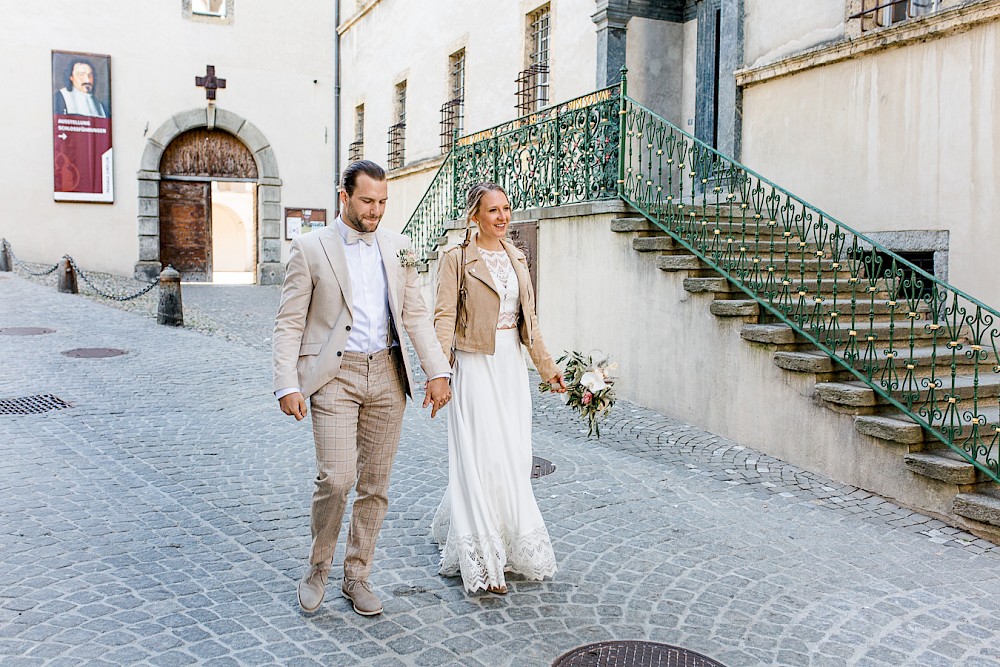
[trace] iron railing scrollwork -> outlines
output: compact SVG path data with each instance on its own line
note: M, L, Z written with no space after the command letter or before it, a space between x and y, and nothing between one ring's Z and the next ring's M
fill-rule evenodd
M878 396L876 409L898 410L997 482L1000 475L1000 313L941 280L676 127L628 97L624 76L621 99L622 149L619 184L622 198L761 306L762 320L785 323L804 339L825 353Z
M614 86L458 139L403 230L412 240L414 249L424 253L434 248L445 232L447 223L460 217L464 208L464 194L470 185L483 181L497 182L507 190L513 210L615 198L619 155L618 146L619 118L618 86Z

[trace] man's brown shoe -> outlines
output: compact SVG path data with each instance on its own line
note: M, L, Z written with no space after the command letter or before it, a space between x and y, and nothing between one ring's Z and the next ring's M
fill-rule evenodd
M329 569L327 565L312 565L299 582L297 587L299 604L303 611L311 613L316 611L320 606L324 598Z
M371 616L381 614L383 610L382 604L380 600L372 591L371 587L367 581L343 579L342 592L345 598L349 599L352 603L355 612L364 616Z

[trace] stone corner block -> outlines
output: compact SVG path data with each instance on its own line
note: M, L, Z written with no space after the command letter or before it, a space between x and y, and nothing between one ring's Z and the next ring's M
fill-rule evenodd
M259 151L253 153L258 163L258 174L262 177L266 175L273 176L278 173L278 165L273 151L268 145ZM271 184L262 179L261 183Z
M151 282L157 279L163 267L159 261L140 261L135 264L134 273L134 279L146 282Z
M159 263L160 255L159 236L139 236L139 258L140 262L154 262Z

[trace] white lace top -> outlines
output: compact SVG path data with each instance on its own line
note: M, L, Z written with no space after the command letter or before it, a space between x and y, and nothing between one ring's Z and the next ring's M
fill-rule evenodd
M517 326L520 308L519 297L519 283L509 257L505 250L493 251L484 250L480 248L479 252L486 264L501 299L497 329L509 329Z

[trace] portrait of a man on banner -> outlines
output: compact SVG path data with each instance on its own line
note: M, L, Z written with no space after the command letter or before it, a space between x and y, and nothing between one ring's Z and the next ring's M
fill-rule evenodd
M59 201L113 202L113 177L111 113L110 56L105 55L52 51L52 75L54 174L54 198Z

